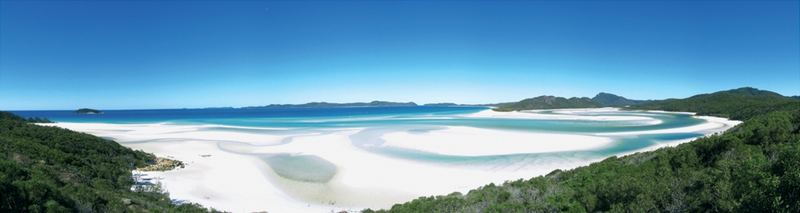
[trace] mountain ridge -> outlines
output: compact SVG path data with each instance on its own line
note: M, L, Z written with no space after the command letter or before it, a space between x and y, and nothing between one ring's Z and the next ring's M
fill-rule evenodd
M617 95L609 93L604 92L600 92L591 99L604 107L620 107L624 106L640 104L649 101L643 100L636 100L628 99L624 97Z

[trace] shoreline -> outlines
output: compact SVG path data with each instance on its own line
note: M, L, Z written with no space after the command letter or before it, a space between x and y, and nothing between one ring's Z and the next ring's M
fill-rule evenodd
M556 169L570 169L587 165L605 158L583 157L544 159L532 165L514 163L492 167L448 166L419 162L376 154L354 146L351 136L367 128L343 128L314 133L275 135L202 128L214 124L188 125L164 123L142 124L74 123L52 123L39 125L57 126L113 139L124 146L163 156L169 156L186 164L185 168L161 172L142 172L161 183L173 199L199 203L205 206L230 211L254 211L293 212L359 210L366 208L387 208L396 203L409 201L418 197L457 192L465 193L472 189L491 183L499 184L507 180L524 179L546 174ZM543 153L598 149L613 143L607 137L637 134L662 134L665 130L623 132L616 135L590 135L511 131L459 126L445 126L425 133L391 132L377 136L384 141L382 146L410 149L456 156L486 156L522 153ZM335 166L336 172L329 181L317 183L289 179L275 172L261 156L288 153L289 159L299 159L303 156L314 156ZM707 116L694 116L707 121L702 124L666 130L701 132L705 135L726 130L739 123L727 119ZM614 154L620 156L677 145L693 139L663 142L629 153ZM606 120L639 122L648 119L632 118L607 117ZM556 146L552 142L539 144L525 143L535 138L545 141L559 141ZM589 116L570 114L555 114L570 119ZM527 112L515 112L512 116L531 114ZM495 142L495 138L503 138L509 141ZM581 114L580 110L570 109L569 112ZM520 119L535 119L528 116L516 117ZM313 167L305 169L315 171ZM460 115L466 117L475 115Z

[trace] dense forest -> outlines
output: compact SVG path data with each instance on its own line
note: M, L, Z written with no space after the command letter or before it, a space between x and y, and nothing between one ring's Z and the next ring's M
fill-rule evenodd
M748 88L743 88L680 99L666 100L647 104L635 109L658 109L680 111L695 111L705 114L725 116L745 121L723 134L702 138L682 145L620 157L611 157L597 163L567 171L556 170L547 175L525 180L510 181L500 185L490 184L470 191L466 194L456 193L440 196L422 197L378 212L593 212L601 211L624 212L800 212L800 106L800 101L792 100L772 92ZM364 212L375 212L369 209Z
M131 169L152 164L155 158L152 154L132 150L122 146L115 142L90 135L55 127L38 126L29 122L46 121L41 119L27 120L6 112L0 112L0 212L207 212L208 210L193 204L173 204L167 194L162 193L156 186L132 190L133 181Z

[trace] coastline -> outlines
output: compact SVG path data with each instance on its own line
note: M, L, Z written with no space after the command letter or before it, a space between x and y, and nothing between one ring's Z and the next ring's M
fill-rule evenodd
M690 126L692 130L700 130L705 128L704 131L699 131L705 134L701 137L708 137L717 134L721 134L730 129L742 123L743 121L732 120L725 118L710 116L699 116L695 115L696 113L691 113L695 118L706 120L706 123L694 126ZM624 156L641 152L653 151L659 149L667 147L672 147L698 139L699 138L690 138L692 139L673 140L660 143L641 149L633 151L621 153L617 156ZM649 132L638 132L640 133L649 134L653 134L658 131L651 131ZM670 131L675 131L681 128L675 128ZM677 112L680 113L688 113L690 112ZM711 128L706 128L707 127L713 127Z
M353 145L351 136L365 128L337 129L328 133L310 134L276 135L226 131L204 128L212 125L186 125L163 123L145 124L56 123L43 125L57 126L113 139L125 146L162 156L169 156L186 163L186 168L162 172L142 172L148 176L158 180L174 199L199 203L203 205L229 211L253 211L294 212L356 210L367 208L386 208L395 203L406 201L422 196L450 193L456 191L463 193L486 184L544 175L555 169L569 169L590 164L604 158L576 158L559 162L543 161L534 168L523 165L511 165L494 168L449 167L394 158L367 152ZM577 135L521 132L452 126L423 133L395 132L382 135L384 146L404 148L443 154L465 156L483 156L522 153L542 153L594 149L608 145L610 140L603 137L612 136L691 131L701 132L706 135L727 130L739 122L708 116L694 116L706 122L698 125L662 130L624 132L616 134ZM292 180L278 174L262 159L261 154L289 153L293 156L316 156L336 166L336 173L329 182L319 183ZM530 112L514 112L510 115L484 111L463 116L502 116L520 119L544 119L562 115L563 119L581 120L582 115L561 114L540 116ZM604 116L600 120L643 122L655 123L635 116ZM691 141L691 139L660 143L633 152L647 151ZM562 141L556 146L549 144L524 144L533 138L549 141ZM453 139L470 145L454 149ZM511 141L503 142L486 142L494 138L507 138ZM631 153L620 153L616 155L626 155Z

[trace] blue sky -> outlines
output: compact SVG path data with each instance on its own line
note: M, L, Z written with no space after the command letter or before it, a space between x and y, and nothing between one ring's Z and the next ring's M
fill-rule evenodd
M511 101L545 94L563 96L592 96L602 91L639 99L681 98L700 93L750 86L790 95L800 95L800 19L798 1L374 1L269 2L251 1L1 1L0 8L0 109L71 109L82 107L110 109L243 106L317 101L344 102L379 100L429 102L487 103Z

